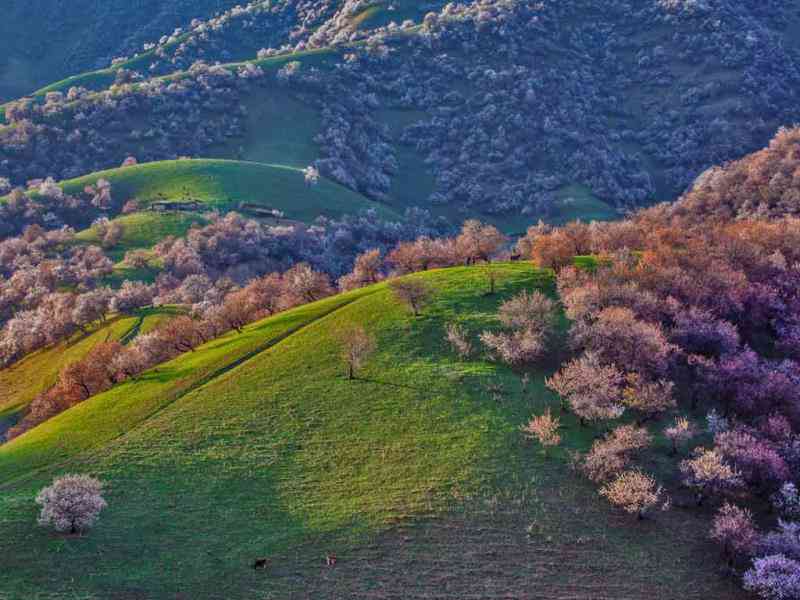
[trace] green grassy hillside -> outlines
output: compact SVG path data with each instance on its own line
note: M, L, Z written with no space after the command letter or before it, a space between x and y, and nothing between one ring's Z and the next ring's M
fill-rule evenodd
M6 369L0 370L0 419L11 416L25 407L40 393L54 384L61 369L67 365L80 360L97 344L105 341L118 340L127 343L140 333L149 331L173 311L166 309L151 309L142 311L135 315L117 317L102 325L87 334L79 334L54 346L43 349L33 353Z
M0 588L10 600L44 594L51 598L332 598L429 597L433 589L438 597L647 598L736 598L732 583L711 576L715 558L695 516L670 513L633 526L600 502L590 486L567 470L567 451L588 446L592 433L565 417L565 448L547 459L520 438L519 425L554 402L542 380L559 362L556 347L551 362L531 371L531 384L523 391L519 374L479 357L464 363L455 358L442 340L445 324L456 320L473 334L498 325L493 316L499 303L517 291L536 287L553 293L552 275L522 264L500 266L499 294L488 297L482 268L457 268L416 275L436 287L435 301L416 319L396 303L384 284L330 298L251 325L242 335L230 334L78 406L0 448L0 553L4 558ZM59 538L37 527L33 496L54 474L87 471L106 480L109 505L95 531L80 539ZM335 336L342 326L360 323L376 336L379 350L354 382L344 378ZM251 562L261 555L272 559L267 572L253 572ZM323 566L325 553L337 552L340 562L334 569Z
M398 217L392 211L322 177L318 186L308 187L299 168L278 165L226 160L178 160L142 164L100 172L62 183L67 193L79 193L86 185L94 183L102 177L112 183L112 193L116 199L138 199L144 206L154 201L170 201L193 200L201 202L211 210L236 210L242 202L253 203L265 208L274 208L282 211L287 219L310 222L319 216L339 217L345 214L358 212L365 208L374 208L385 217Z
M118 199L138 199L143 209L155 201L164 202L199 201L205 210L224 212L235 210L247 216L259 216L250 209L240 207L242 203L283 211L286 220L311 223L320 216L335 218L373 208L381 218L398 220L401 216L390 208L375 202L324 178L315 187L306 186L301 170L297 168L248 162L209 159L205 160L183 160L148 163L96 173L62 183L68 193L77 194L86 186L103 177L111 182L113 196ZM193 225L207 223L207 217L200 212L156 212L144 211L118 217L114 219L124 227L124 233L120 243L107 252L118 263L130 249L150 249L167 236L183 236ZM77 243L98 244L100 240L93 227L77 233ZM124 279L125 273L120 271L119 277Z

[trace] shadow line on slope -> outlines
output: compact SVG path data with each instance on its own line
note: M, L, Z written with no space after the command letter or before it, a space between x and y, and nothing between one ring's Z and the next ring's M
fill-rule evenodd
M231 362L213 371L185 388L178 390L163 404L156 409L142 417L139 421L126 431L79 451L59 462L46 464L0 483L0 489L9 488L21 482L31 479L48 470L59 469L71 463L88 459L100 448L104 447L124 437L141 427L151 419L189 394L205 386L254 358L260 354L267 351L308 327L350 305L381 291L377 289L368 293L349 299L322 313L315 318L291 328ZM157 371L158 366L150 372Z

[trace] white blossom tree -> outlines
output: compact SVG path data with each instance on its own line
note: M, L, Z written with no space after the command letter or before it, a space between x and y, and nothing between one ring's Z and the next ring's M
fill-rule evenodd
M97 520L101 511L108 505L102 496L103 484L98 480L86 475L69 474L55 479L52 485L45 488L37 495L36 501L42 508L38 521L41 526L52 526L56 531L74 534L83 532L91 528Z

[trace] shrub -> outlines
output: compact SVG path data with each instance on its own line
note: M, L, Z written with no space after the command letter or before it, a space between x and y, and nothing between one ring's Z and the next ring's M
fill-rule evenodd
M753 523L751 512L747 510L726 502L719 510L714 519L710 535L712 539L721 544L723 556L731 562L737 557L748 555L752 550L758 538L758 534Z
M52 485L43 489L37 496L36 501L42 508L38 523L43 526L49 525L59 532L79 533L90 529L98 519L100 513L107 505L102 496L103 483L87 475L66 475L54 480Z
M636 470L631 470L618 475L615 479L601 488L600 494L608 499L613 504L632 514L636 514L638 519L643 519L647 510L657 503L661 495L662 490L651 476Z
M745 589L755 592L762 598L766 600L791 600L800 597L800 562L788 558L782 555L772 555L755 559L752 568L745 573L743 579Z
M552 416L549 408L543 415L539 416L533 417L529 423L521 428L524 435L529 439L535 439L544 447L546 452L549 447L556 446L560 443L561 437L558 431L560 426L560 422L558 418Z
M473 351L473 347L464 328L459 325L454 323L451 323L446 326L446 339L455 353L463 359L469 358Z

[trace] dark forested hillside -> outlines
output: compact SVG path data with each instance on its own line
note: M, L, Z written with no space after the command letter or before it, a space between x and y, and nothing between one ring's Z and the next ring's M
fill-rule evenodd
M207 17L237 4L236 0L26 0L22 2L3 2L0 24L0 100L21 96L49 83L80 72L108 65L113 58L142 48L143 44L185 25L194 18Z
M206 21L198 20L116 67L52 87L36 104L11 104L5 112L9 126L0 129L0 175L18 184L40 177L67 178L118 165L129 154L146 161L182 156L228 158L314 166L335 181L382 202L443 208L453 215L469 213L550 217L594 199L624 210L680 194L706 169L762 147L780 127L797 121L800 91L800 19L796 6L783 0L754 4L728 1L635 0L556 2L492 0L456 5L324 0L299 2L255 2Z

